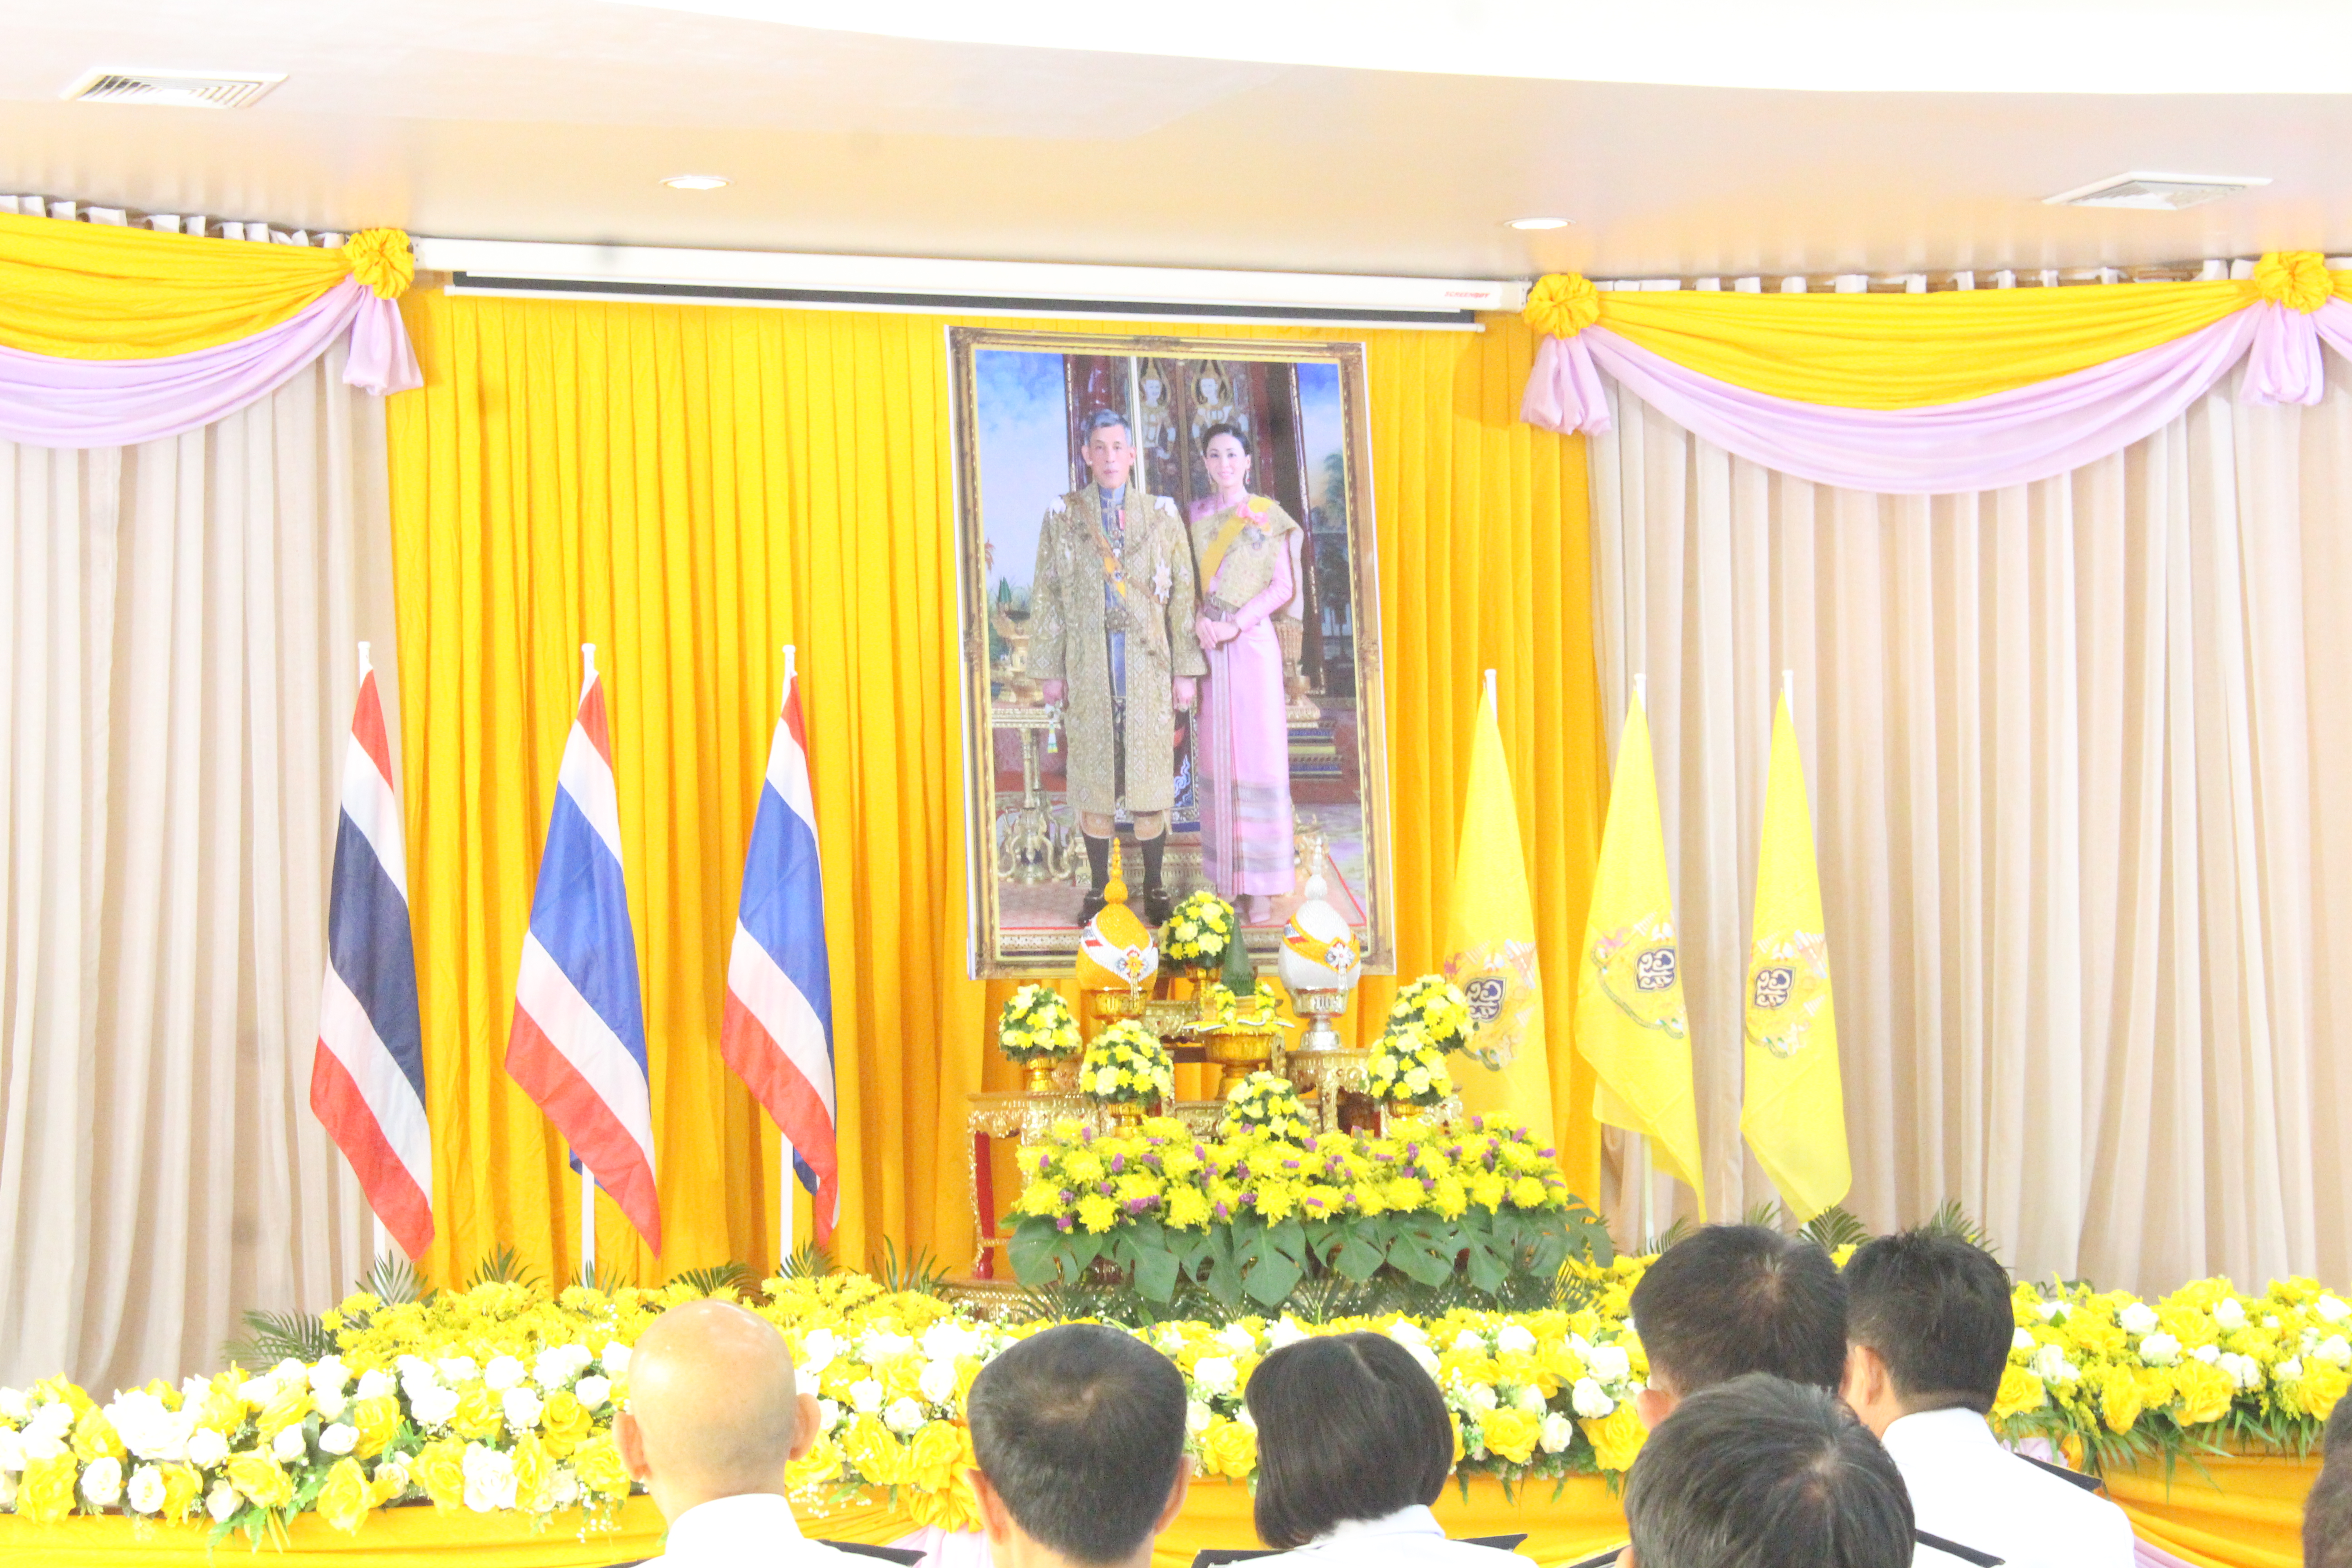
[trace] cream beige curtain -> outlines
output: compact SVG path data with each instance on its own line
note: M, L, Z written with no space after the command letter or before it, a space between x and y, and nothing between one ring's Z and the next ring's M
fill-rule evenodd
M1707 1182L1717 1218L1773 1195L1740 1140L1740 999L1772 704L1782 669L1792 669L1826 901L1858 1214L1879 1228L1920 1220L1950 1197L1983 1222L2018 1270L2154 1291L2221 1271L2251 1288L2290 1271L2352 1276L2352 366L2330 357L2328 399L2313 409L2246 406L2225 388L2137 447L2061 479L1995 493L1908 499L1824 489L1728 457L1614 387L1616 429L1591 444L1600 675L1614 735L1631 679L1646 674L1668 853L1684 943Z
M96 1392L210 1366L245 1307L323 1306L363 1269L374 1239L354 1181L307 1107L341 759L354 685L353 641L373 632L385 680L393 668L380 403L341 384L340 346L265 402L200 432L132 449L0 448L0 1384L67 1372Z

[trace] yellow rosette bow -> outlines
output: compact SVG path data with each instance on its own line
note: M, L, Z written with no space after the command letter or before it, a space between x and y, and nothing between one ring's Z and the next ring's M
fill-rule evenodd
M1541 335L1570 339L1599 320L1601 310L1594 284L1578 274L1547 274L1531 288L1522 315L1527 323Z
M383 300L397 299L414 280L415 267L408 238L400 229L373 228L352 235L342 247L354 278Z
M2318 310L2333 294L2333 281L2321 253L2311 251L2277 251L2264 254L2256 265L2252 279L2261 300L2307 314Z

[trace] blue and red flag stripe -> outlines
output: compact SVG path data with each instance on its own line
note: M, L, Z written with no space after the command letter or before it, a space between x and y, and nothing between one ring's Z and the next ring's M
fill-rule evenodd
M329 950L310 1089L310 1107L349 1161L380 1221L410 1258L422 1257L433 1237L431 1152L412 932L405 880L404 836L377 683L373 670L363 668L344 767L329 907Z
M508 1071L556 1125L573 1152L657 1254L662 1242L651 1119L648 1062L634 939L624 879L614 775L601 679L592 672L586 679L559 770L557 792L518 977L517 1002L506 1058Z

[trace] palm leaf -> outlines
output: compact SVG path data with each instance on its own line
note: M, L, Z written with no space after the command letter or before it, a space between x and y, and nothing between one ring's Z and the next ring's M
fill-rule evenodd
M925 1247L906 1254L901 1254L893 1239L884 1238L880 1263L870 1271L887 1291L942 1296L949 1279L946 1270Z
M1997 1257L1999 1249L1982 1226L1966 1214L1957 1199L1948 1199L1919 1228L1928 1232L1954 1237Z
M466 1289L469 1290L487 1283L534 1285L539 1282L537 1274L530 1268L511 1244L502 1244L495 1251L479 1260L466 1279Z
M634 1278L623 1273L617 1265L600 1261L592 1267L585 1267L572 1279L572 1283L608 1295L633 1285Z
M1871 1231L1858 1217L1841 1206L1833 1205L1822 1210L1799 1228L1799 1234L1813 1241L1826 1250L1833 1253L1843 1247L1859 1246L1871 1239Z
M243 1313L244 1334L223 1344L221 1351L222 1361L253 1370L265 1370L289 1358L312 1363L333 1353L336 1346L320 1316L298 1311L272 1312L256 1309Z
M748 1266L737 1261L730 1260L723 1263L682 1270L670 1276L668 1284L689 1286L705 1297L718 1296L723 1291L732 1294L749 1293L756 1285L754 1271Z
M386 1305L429 1301L435 1293L408 1258L396 1252L388 1252L377 1257L357 1282L354 1289L374 1296Z
M821 1279L837 1272L837 1266L829 1249L821 1244L812 1240L801 1244L781 1266L778 1272L780 1278L790 1279Z

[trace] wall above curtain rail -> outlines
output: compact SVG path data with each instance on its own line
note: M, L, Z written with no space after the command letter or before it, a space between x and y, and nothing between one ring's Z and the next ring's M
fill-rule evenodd
M422 380L395 303L415 275L405 235L393 229L366 230L331 248L247 242L0 212L0 438L52 448L131 446L201 427L265 398L333 343L349 339L344 382L378 395L420 387Z
M2255 403L2315 404L2326 391L2320 342L2352 353L2352 272L2331 271L2315 251L2267 254L2242 278L2080 287L1887 293L1599 288L1576 275L1549 275L1533 288L1524 317L1544 337L1522 401L1522 419L1545 429L1598 434L1611 428L1602 371L1695 432L1738 455L1813 482L1885 493L1943 493L1990 489L2051 477L2119 450L2164 425L2245 361L2244 396Z

